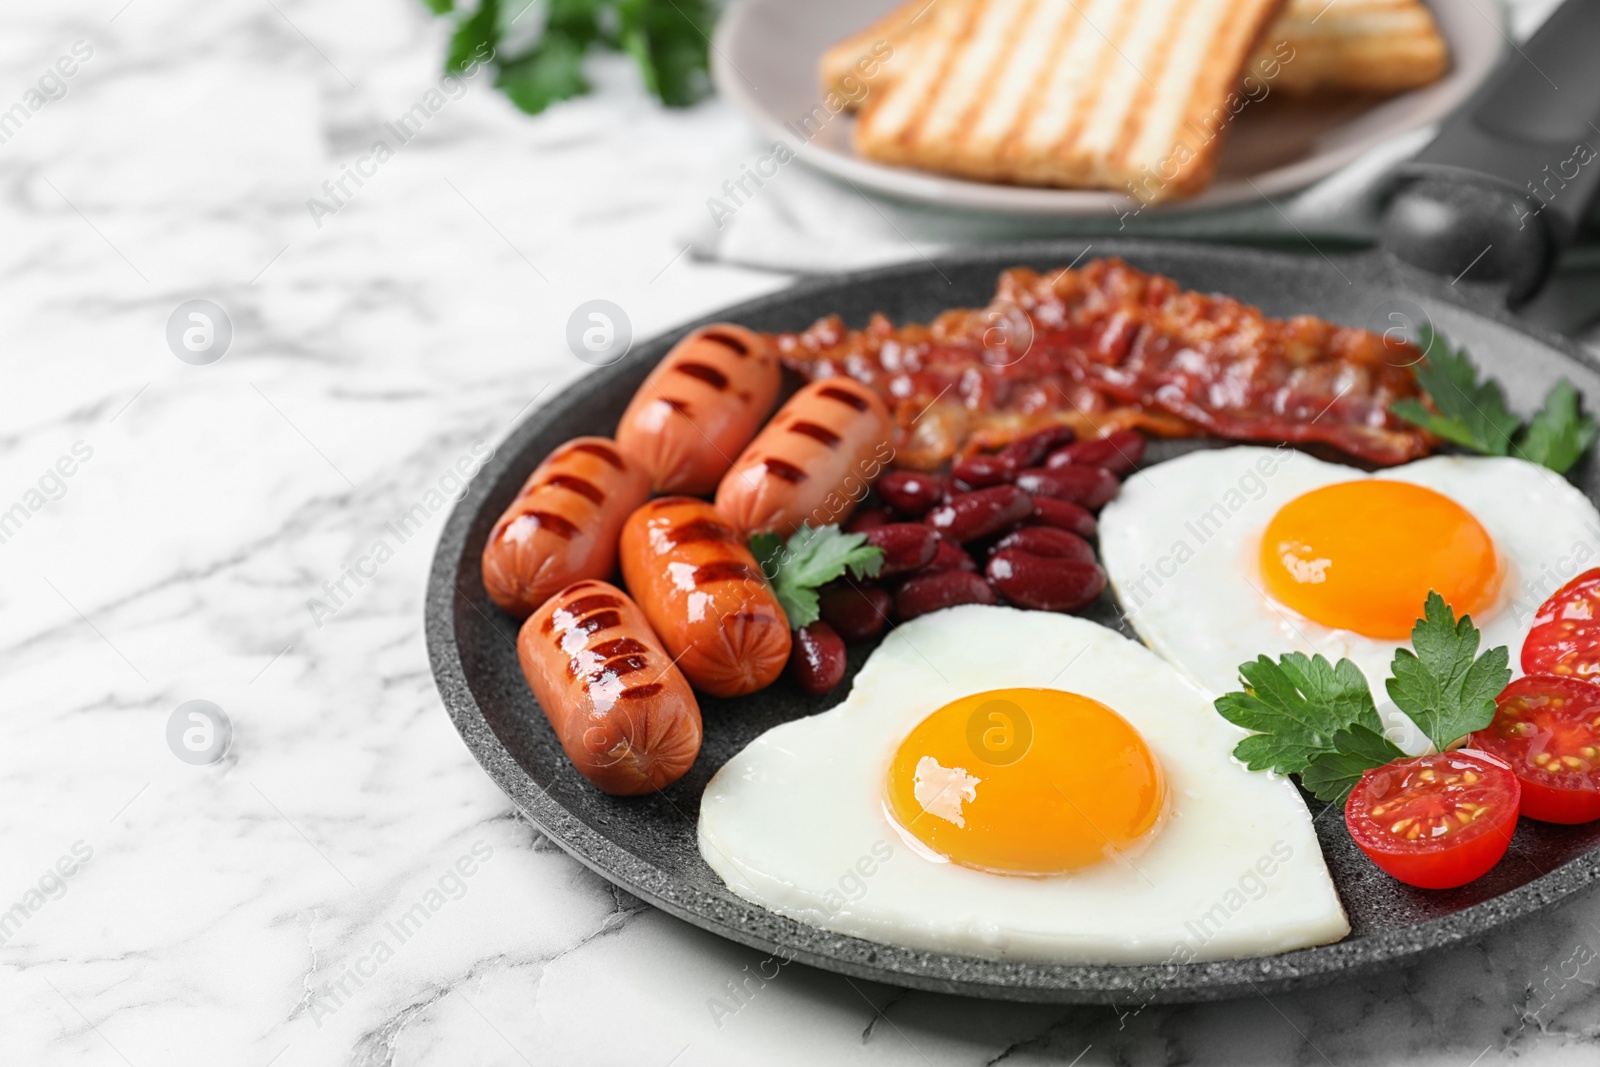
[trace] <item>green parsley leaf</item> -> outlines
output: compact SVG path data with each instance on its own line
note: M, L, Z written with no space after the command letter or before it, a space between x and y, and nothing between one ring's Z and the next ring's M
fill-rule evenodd
M1513 448L1512 454L1560 473L1566 472L1593 443L1600 428L1595 419L1580 412L1578 392L1568 381L1562 379L1547 393L1541 411L1537 413Z
M590 87L582 72L583 49L565 35L547 31L537 47L525 56L500 66L495 83L520 110L535 115L553 103L587 93Z
M1467 614L1458 620L1440 594L1430 590L1423 614L1411 633L1414 651L1397 648L1386 687L1391 700L1444 752L1457 739L1491 724L1496 698L1511 679L1508 648L1500 645L1477 657L1480 635Z
M1366 725L1357 723L1338 732L1332 740L1331 750L1320 754L1312 760L1300 777L1304 787L1322 800L1342 804L1365 771L1405 757L1405 753L1381 733Z
M1333 666L1321 655L1309 657L1297 652L1284 655L1275 663L1265 655L1238 668L1245 690L1222 695L1215 703L1216 710L1231 723L1257 732L1241 740L1233 753L1252 770L1273 769L1281 773L1300 773L1319 756L1331 751L1335 734L1355 724L1380 732L1382 728L1367 680L1353 662L1343 659Z
M775 534L757 534L750 539L751 551L761 563L792 628L798 629L815 622L819 615L817 589L849 572L855 579L878 576L883 560L883 549L867 544L862 533L842 533L836 524L815 528L802 525L780 548Z
M682 107L695 103L711 90L706 72L710 33L715 16L706 0L618 0L617 9L621 25L620 38L623 49L634 57L648 90L667 106Z
M460 74L473 65L493 56L498 40L498 16L499 0L480 0L480 5L470 16L459 21L449 44L445 66L446 74Z
M774 580L778 573L779 556L784 546L784 539L775 532L767 531L752 535L747 543L769 581Z
M470 14L458 9L455 0L421 0L436 15L453 16L456 22L445 64L446 73L458 74L475 63L494 62L500 67L495 82L520 109L533 114L555 102L590 91L581 63L591 49L604 48L632 54L647 89L670 108L692 105L711 91L708 64L710 37L718 9L713 0L481 0ZM536 40L531 49L524 46L528 40Z
M1463 349L1453 349L1432 327L1424 325L1420 330L1424 360L1415 367L1417 380L1437 409L1437 415L1414 399L1401 400L1390 406L1393 413L1449 441L1484 454L1502 456L1508 453L1522 422L1508 409L1502 386L1492 378L1479 382L1478 371Z
M1567 381L1559 381L1546 395L1543 407L1527 426L1508 408L1503 388L1494 379L1479 380L1479 372L1463 349L1453 349L1435 330L1425 325L1419 331L1425 359L1415 367L1417 380L1431 401L1433 410L1411 397L1393 403L1390 412L1448 441L1477 452L1495 456L1512 455L1564 474L1593 443L1600 428L1594 419L1580 412L1578 391Z
M547 0L546 33L560 33L582 49L587 49L596 42L604 40L601 24L603 3L599 0ZM536 5L546 0L530 0Z

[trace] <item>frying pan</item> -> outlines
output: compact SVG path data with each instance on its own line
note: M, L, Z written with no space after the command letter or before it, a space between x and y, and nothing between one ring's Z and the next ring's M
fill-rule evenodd
M467 745L500 787L557 844L613 883L688 922L762 951L854 976L901 986L1014 1000L1120 1003L1197 1001L1280 990L1407 961L1546 908L1600 878L1600 824L1566 827L1521 821L1509 857L1479 881L1452 891L1411 890L1380 873L1356 851L1337 816L1316 821L1323 851L1351 921L1352 934L1337 944L1240 961L1142 966L1050 965L912 951L828 932L784 918L733 896L700 857L695 839L699 800L708 778L733 754L771 726L830 707L840 695L810 697L784 682L741 700L704 699L705 743L697 763L684 778L656 796L617 799L597 792L572 768L521 676L515 653L516 621L494 608L480 583L479 554L491 526L530 469L558 444L579 434L608 434L648 370L699 321L638 346L622 360L587 377L517 425L456 506L441 535L427 591L426 626L431 662L444 703ZM972 249L926 262L812 281L703 320L733 320L759 330L795 330L835 311L857 326L876 310L898 321L925 321L949 306L983 306L1001 269L1016 265L1053 269L1086 254L1115 255L1195 289L1227 292L1278 316L1310 312L1338 322L1384 329L1429 321L1505 384L1513 407L1529 411L1556 379L1567 377L1593 404L1600 400L1600 365L1570 342L1518 321L1507 307L1536 292L1560 249L1571 240L1600 182L1600 157L1569 164L1600 138L1600 66L1586 65L1585 47L1600 37L1600 3L1584 1L1561 8L1396 180L1381 247L1358 255L1294 257L1244 249L1149 241L1078 241ZM1600 499L1600 472L1587 460L1568 475L1592 499ZM1155 442L1149 463L1209 444L1204 440ZM1122 630L1114 604L1103 598L1089 617ZM853 648L846 685L870 650Z

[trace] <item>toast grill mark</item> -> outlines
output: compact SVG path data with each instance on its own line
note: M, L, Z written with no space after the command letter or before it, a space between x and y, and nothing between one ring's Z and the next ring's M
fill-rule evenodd
M726 390L729 383L727 376L717 369L707 364L696 361L686 360L676 365L674 369L678 372L706 383L719 392Z
M804 482L808 476L806 472L798 467L781 459L773 458L767 458L762 461L767 473L791 484L798 484Z
M597 456L618 470L625 470L624 463L619 454L608 446L595 442L582 442L571 446L571 451L582 452Z
M763 581L763 576L758 569L736 560L710 562L697 567L692 576L695 585L706 585L728 581Z
M701 335L702 339L722 345L742 357L749 356L749 348L743 341L729 334L719 331L709 331Z
M552 487L564 489L582 496L597 505L603 505L606 497L603 491L587 480L573 475L557 474L550 477L541 487Z
M620 612L613 610L604 610L588 616L580 620L574 625L566 629L570 632L579 632L585 634L591 634L621 626Z
M846 404L859 412L864 412L868 410L869 404L865 399L850 391L838 387L828 386L819 390L818 395Z
M812 422L802 420L794 423L788 427L788 431L810 437L820 442L831 449L837 447L841 441L840 436L829 429Z

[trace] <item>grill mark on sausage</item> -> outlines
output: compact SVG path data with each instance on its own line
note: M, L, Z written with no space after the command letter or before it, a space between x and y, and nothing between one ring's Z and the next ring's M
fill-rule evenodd
M711 365L697 361L685 360L676 365L674 369L678 372L704 382L720 392L725 390L729 383L727 376Z
M749 356L749 348L743 341L736 337L720 331L709 331L701 335L702 339L723 345L742 357Z
M807 436L822 443L829 448L835 448L841 443L841 437L829 429L812 422L802 420L795 422L788 427L789 432Z
M738 560L725 560L704 564L696 568L692 576L695 585L705 585L718 582L739 580L750 581L762 581L762 572Z
M571 451L577 451L597 456L618 470L625 470L625 465L620 455L610 447L597 442L581 442L570 446Z
M637 686L623 691L620 695L621 699L628 700L646 699L655 696L666 688L660 683L652 683L642 686Z
M582 616L603 608L615 608L621 606L621 602L618 598L605 594L597 594L580 598L567 604L561 609L575 616Z
M554 487L564 489L584 497L597 505L604 505L606 497L605 493L589 481L578 476L562 474L557 474L552 476L543 483L543 487Z
M579 533L578 527L568 520L554 513L540 510L532 510L525 513L520 518L532 519L537 528L548 530L564 540L570 540Z
M646 669L649 665L648 657L641 655L629 655L608 660L601 669L601 673L608 673L619 677Z
M627 655L639 655L648 654L648 648L634 638L624 637L611 640L595 646L591 651L600 656L607 659Z
M686 417L690 415L690 408L687 402L682 400L662 397L660 402L665 404L675 412Z
M868 402L857 394L835 386L827 386L818 391L819 396L838 401L847 405L859 412L866 412L869 406Z
M615 610L603 610L579 620L574 626L569 628L574 631L589 634L617 627L621 625L620 613Z
M668 532L668 538L676 545L708 542L731 543L737 539L732 528L721 522L711 519L694 519L671 528Z
M598 582L591 580L583 580L569 586L557 596L568 596L579 590L600 586ZM545 618L541 628L541 634L548 636L553 632L557 612L553 611ZM612 655L621 654L621 651L636 651L632 648L609 653L601 653L605 655ZM610 642L610 644L617 644L621 642Z
M791 484L798 484L804 482L808 476L806 472L795 465L781 459L767 458L762 461L767 473Z

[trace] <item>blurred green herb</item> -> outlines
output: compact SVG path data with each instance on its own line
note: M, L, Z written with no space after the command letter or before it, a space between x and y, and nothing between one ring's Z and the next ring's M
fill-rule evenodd
M455 25L445 64L446 73L459 74L482 61L494 64L496 84L519 109L534 115L556 102L585 94L591 89L581 67L585 56L596 49L624 52L635 60L645 87L665 105L685 108L710 92L707 57L714 17L713 0L478 0L476 8L457 8L455 0L421 0L434 14L451 17Z
M1423 326L1420 339L1424 360L1416 366L1416 379L1432 403L1432 409L1415 399L1401 399L1390 406L1394 414L1448 441L1483 454L1495 456L1511 455L1565 473L1592 444L1600 430L1593 418L1581 413L1577 391L1564 379L1551 388L1539 413L1526 426L1508 407L1502 386L1492 378L1479 379L1479 371L1464 349L1454 348L1430 326Z

